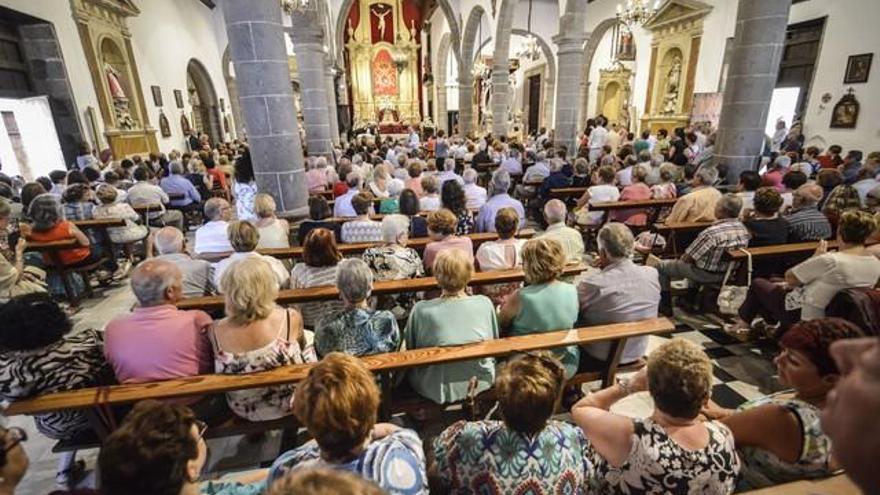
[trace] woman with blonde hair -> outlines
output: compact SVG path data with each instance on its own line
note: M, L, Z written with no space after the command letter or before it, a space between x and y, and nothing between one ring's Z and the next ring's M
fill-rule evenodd
M267 370L286 365L317 361L311 333L304 330L302 317L297 310L278 307L275 301L278 295L279 286L271 268L265 261L259 258L248 257L229 265L220 282L220 288L224 296L226 318L215 322L210 334L214 350L215 372L219 374L241 374ZM251 421L260 421L276 419L291 414L290 397L294 388L291 384L276 387L233 391L227 392L227 401L231 410L238 416Z
M388 493L422 495L428 493L422 442L416 432L388 423L377 423L380 396L375 378L360 359L341 353L331 353L309 371L308 377L297 386L293 402L294 413L300 424L304 425L313 439L299 447L284 453L275 460L269 472L268 485L288 474L304 472L317 468L325 468L354 473L377 484Z
M440 252L433 263L433 272L442 293L439 298L417 302L412 309L405 332L407 349L415 349L426 347L458 345L495 339L499 334L495 310L490 300L482 295L469 296L465 290L474 272L473 264L469 255L458 249L448 249ZM494 358L483 359L417 368L408 372L408 382L418 394L440 404L458 401L467 398L470 380L475 377L477 381L476 393L488 389L495 378Z
M550 354L544 351L519 355L501 366L494 383L494 387L502 420L460 421L447 428L433 441L434 463L429 472L432 486L437 493L484 493L532 493L540 486L540 493L585 493L586 479L590 472L588 442L579 427L569 423L551 419L559 403L565 380L562 364Z
M262 259L272 270L274 278L281 288L287 287L290 277L286 267L279 259L256 252L260 237L258 229L249 221L232 221L227 227L227 234L230 242L235 252L213 265L214 287L220 287L220 283L225 272L231 265L245 258L255 258Z
M699 416L701 410L709 401L713 384L712 362L698 345L683 339L673 339L663 344L649 356L647 365L632 378L619 380L616 384L586 396L573 406L571 412L573 421L582 429L592 445L590 460L594 470L590 477L590 493L625 494L672 493L694 495L706 493L728 494L733 492L740 469L740 462L735 449L733 434L727 426L715 421L702 421ZM654 403L654 412L647 418L632 418L610 412L611 406L628 395L648 390Z
M258 249L269 248L286 248L290 246L289 241L289 225L287 220L276 218L276 204L272 196L264 193L258 193L254 199L254 209L256 216L255 226L258 228L259 236Z
M577 290L574 285L560 280L566 264L566 256L560 243L554 239L536 238L526 242L522 249L522 265L527 285L510 295L500 309L499 316L502 335L523 335L569 329L573 328L578 316L579 306ZM571 377L577 372L579 361L579 351L577 346L570 346L557 351L556 355L564 365L566 377Z

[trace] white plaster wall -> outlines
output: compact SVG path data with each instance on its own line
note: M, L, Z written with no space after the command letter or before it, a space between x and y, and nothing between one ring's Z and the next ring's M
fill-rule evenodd
M842 1L810 0L793 6L790 17L790 23L797 23L827 16L822 46L818 58L811 90L804 118L805 135L808 140L819 138L827 145L838 144L846 149L862 149L865 153L880 149L880 58L880 32L876 28L876 23L880 16L880 3L876 0L850 0ZM861 105L856 129L830 129L832 108L850 86L854 89L856 97ZM871 72L867 83L857 84L843 84L848 56L874 52ZM832 101L822 110L821 96L826 92L832 95Z
M181 111L176 108L173 90L178 89L184 93L185 110L192 125L191 108L187 100L186 71L190 59L195 58L205 67L214 87L217 97L225 100L225 106L230 122L230 131L235 133L228 93L222 69L222 57L227 41L221 8L209 9L198 1L164 0L151 0L139 3L142 10L140 15L129 20L133 48L137 62L145 101L151 125L158 130L159 110L153 103L150 87L157 84L162 90L164 112L170 123L172 137L164 138L157 132L160 150L185 149L185 137L180 126Z
M53 24L60 45L72 91L77 108L77 114L84 136L88 136L88 129L84 115L87 107L94 107L97 117L98 133L103 134L103 124L101 120L97 97L92 84L92 80L75 22L73 18L70 2L61 0L46 1L26 0L2 0L2 6L42 19ZM101 135L102 147L106 147L106 141Z

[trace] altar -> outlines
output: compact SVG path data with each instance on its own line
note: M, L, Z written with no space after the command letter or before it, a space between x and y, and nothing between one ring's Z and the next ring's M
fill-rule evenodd
M381 134L406 134L411 126L418 125L421 120L420 100L421 96L421 56L420 33L422 26L421 13L417 4L407 0L355 0L348 15L345 37L345 58L351 89L349 96L354 128L376 126Z

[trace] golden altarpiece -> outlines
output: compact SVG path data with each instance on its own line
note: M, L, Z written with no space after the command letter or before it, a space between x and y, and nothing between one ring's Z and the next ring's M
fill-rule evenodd
M106 137L114 156L119 157L158 151L155 129L150 126L131 41L131 34L126 23L127 18L139 15L140 11L132 0L71 0L72 10L97 96Z
M641 119L641 129L654 132L663 127L670 131L676 127L683 127L688 124L693 103L694 84L703 30L703 22L705 17L713 8L709 5L696 0L669 0L660 9L644 26L652 35L651 58L645 112Z
M420 106L419 56L420 52L419 35L420 21L418 12L406 9L404 0L356 0L353 5L347 21L346 42L354 128L376 125L385 132L404 132L407 125L416 125L421 121Z

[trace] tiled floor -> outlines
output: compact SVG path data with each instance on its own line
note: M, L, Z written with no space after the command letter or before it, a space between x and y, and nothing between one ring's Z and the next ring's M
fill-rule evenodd
M678 328L672 336L690 340L702 346L715 362L714 375L713 399L724 407L735 407L743 402L778 390L772 358L774 349L748 344L742 344L730 338L721 331L717 321L703 316L680 314L677 318ZM279 454L281 440L280 432L272 432L263 437L235 437L211 440L209 444L210 457L206 471L220 474L234 466L238 469L248 469L264 465ZM25 428L30 436L25 446L31 461L31 466L17 493L23 495L43 495L53 489L58 455L51 452L53 442L37 433L29 417L12 417L9 423ZM127 287L116 287L103 291L100 298L90 299L74 317L76 328L102 328L112 316L128 311L135 301ZM635 417L649 416L654 405L646 392L626 398L614 406L613 411ZM95 465L97 450L81 451L78 458L86 460L89 469ZM651 336L649 342L649 351L662 343L665 338ZM90 477L85 483L93 482Z

